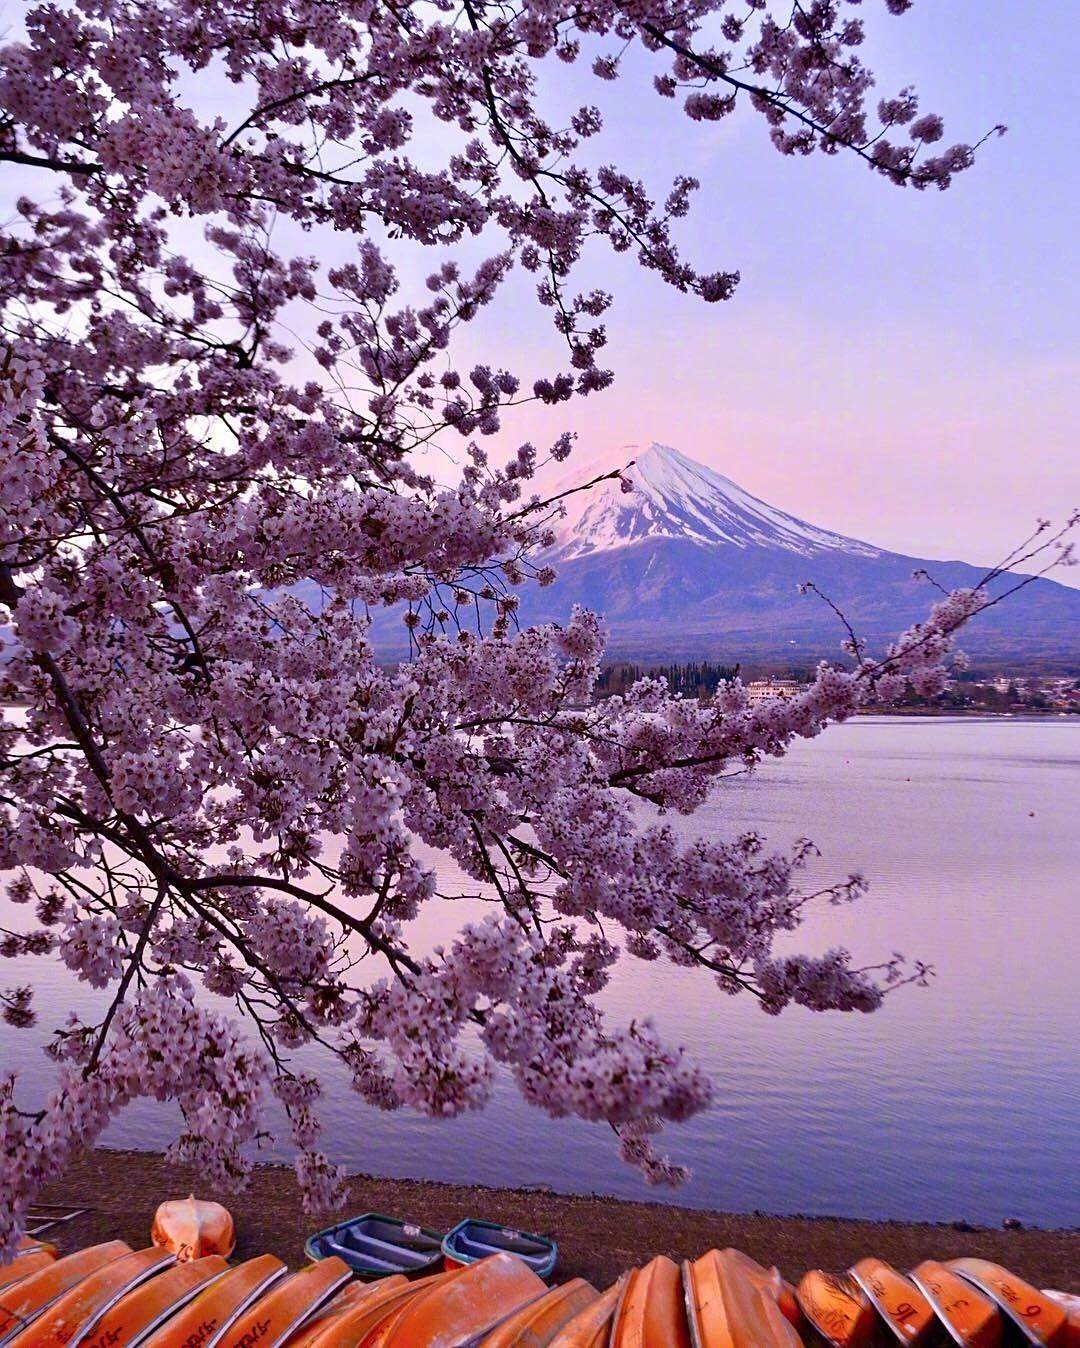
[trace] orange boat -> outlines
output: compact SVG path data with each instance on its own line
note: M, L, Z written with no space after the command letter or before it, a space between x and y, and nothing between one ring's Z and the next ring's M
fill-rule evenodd
M911 1273L912 1279L924 1294L953 1341L965 1348L999 1348L1003 1335L1002 1319L996 1305L970 1283L940 1263L928 1260L920 1263Z
M736 1339L734 1326L731 1321L730 1310L724 1291L725 1254L713 1249L697 1260L684 1262L682 1270L685 1301L692 1341L695 1348L735 1348Z
M986 1260L974 1258L962 1258L949 1261L948 1267L988 1295L1014 1324L1022 1330L1029 1342L1048 1348L1065 1348L1069 1338L1068 1314L1060 1304L1003 1267Z
M325 1326L310 1348L365 1348L386 1329L394 1324L407 1305L418 1296L456 1276L458 1270L440 1272L411 1282L400 1275L378 1279L377 1283L365 1285L368 1294L359 1302Z
M729 1247L720 1252L731 1260L741 1273L746 1277L764 1294L771 1296L777 1303L782 1313L797 1328L802 1319L795 1293L794 1287L784 1279L777 1267L766 1268L738 1249Z
M243 1312L286 1273L285 1263L271 1255L266 1254L247 1261L230 1270L204 1290L144 1341L140 1348L205 1348L213 1335Z
M90 1247L49 1263L34 1273L9 1286L0 1298L0 1345L5 1344L78 1282L110 1262L131 1253L130 1246L120 1240Z
M681 1280L678 1267L666 1256L658 1256L643 1267L630 1271L618 1305L611 1334L611 1348L691 1348L690 1333L683 1301Z
M222 1205L212 1201L198 1200L191 1194L187 1199L167 1201L159 1205L154 1216L151 1233L151 1243L174 1252L179 1262L194 1260L210 1254L231 1255L235 1247L235 1231L232 1216Z
M691 1339L695 1348L802 1348L799 1336L771 1293L745 1272L737 1252L712 1250L699 1260L683 1264L683 1279Z
M559 1287L553 1289L511 1316L481 1341L480 1348L547 1348L556 1334L577 1314L598 1299L599 1294L591 1284L580 1278L576 1278Z
M40 1249L35 1251L19 1254L8 1266L0 1266L0 1290L47 1267L56 1261L55 1253Z
M1080 1296L1065 1293L1049 1289L1043 1289L1043 1294L1060 1304L1066 1310L1068 1331L1064 1339L1069 1348L1080 1348Z
M62 1345L77 1339L83 1331L140 1284L175 1263L175 1255L152 1246L109 1261L77 1282L40 1313L32 1323L8 1339L10 1348L41 1348L51 1344Z
M836 1275L813 1269L804 1275L797 1287L796 1295L800 1309L816 1332L833 1348L865 1348L872 1340L876 1325L875 1312L868 1298L851 1274Z
M335 1255L312 1263L277 1284L274 1288L216 1332L206 1348L249 1348L256 1343L262 1348L277 1348L352 1279L352 1274L345 1262Z
M885 1261L868 1256L854 1264L850 1271L895 1339L904 1344L924 1345L940 1338L940 1327L930 1302L914 1283Z
M581 1311L559 1331L551 1342L549 1348L607 1348L610 1335L610 1326L615 1314L627 1276L623 1274L615 1284Z
M453 1348L487 1332L514 1311L543 1295L547 1290L545 1284L523 1261L508 1253L498 1253L456 1270L442 1282L409 1301L400 1313L383 1322L363 1343L365 1348Z
M408 1285L406 1277L400 1274L390 1276L375 1283L363 1283L357 1280L350 1283L300 1328L287 1339L282 1348L309 1348L327 1334L331 1327L356 1308L360 1301L367 1302L379 1291L389 1285L392 1291Z
M382 1348L387 1343L412 1303L419 1298L415 1297L403 1294L371 1323L367 1332L359 1341L358 1348ZM422 1280L422 1294L426 1295L435 1289L443 1289L455 1278L461 1275L467 1266L456 1264L449 1268L445 1268L442 1273L430 1275Z
M70 1348L125 1348L132 1348L150 1335L153 1331L205 1289L208 1284L228 1271L228 1264L222 1256L212 1255L198 1260L174 1265L125 1295L110 1309L86 1326L70 1343Z

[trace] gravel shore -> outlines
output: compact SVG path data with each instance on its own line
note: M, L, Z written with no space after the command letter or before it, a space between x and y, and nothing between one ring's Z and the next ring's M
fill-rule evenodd
M581 1275L605 1288L626 1268L663 1253L677 1260L696 1256L711 1247L737 1246L764 1264L776 1264L793 1281L811 1266L839 1272L861 1256L875 1254L906 1270L923 1258L945 1259L974 1253L1004 1264L1038 1286L1080 1292L1080 1230L959 1230L949 1225L720 1213L594 1196L567 1196L544 1192L482 1188L358 1175L350 1180L349 1212L374 1210L403 1216L440 1230L469 1215L487 1217L514 1228L549 1233L559 1242L559 1279ZM211 1195L193 1172L168 1165L155 1153L95 1150L78 1161L42 1197L43 1201L92 1209L51 1236L65 1251L104 1239L123 1238L135 1248L148 1242L152 1214L159 1201L192 1193L223 1200L236 1218L240 1258L270 1250L295 1266L304 1262L303 1243L306 1235L333 1220L304 1214L292 1170L276 1166L258 1167L245 1194Z

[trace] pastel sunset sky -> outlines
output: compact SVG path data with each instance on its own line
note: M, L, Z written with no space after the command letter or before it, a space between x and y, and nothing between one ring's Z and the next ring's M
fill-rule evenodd
M923 110L945 116L945 143L976 140L999 122L1009 127L945 193L895 189L851 156L784 158L769 145L764 119L745 107L718 124L690 123L676 103L654 96L650 77L663 66L638 48L624 56L624 77L611 85L590 76L591 56L569 69L554 61L542 72L542 87L563 113L593 101L605 112L606 129L588 148L591 162L614 162L663 199L675 174L690 173L702 181L688 218L675 224L686 260L703 270L740 270L743 279L732 300L715 306L673 291L632 260L597 245L585 258L575 279L614 291L607 355L618 376L612 390L551 409L526 407L506 416L494 455L530 438L541 446L569 427L580 435L570 467L624 463L638 446L658 439L708 464L774 505L834 530L914 555L993 563L1024 538L1039 515L1060 519L1080 500L1077 218L1073 90L1077 51L1075 6L1056 0L918 0L903 18L890 17L880 0L867 0L864 60L876 72L882 97L915 84ZM533 297L534 279L518 271L493 305L455 339L455 363L507 364L528 383L565 367L565 350ZM424 298L423 280L436 259L425 249L392 251L407 297ZM334 234L318 240L324 267L354 255L355 240ZM236 93L223 82L211 91L212 110L231 123L237 113ZM0 182L0 202L41 185L32 170ZM485 238L455 251L465 265L497 250L503 241ZM441 133L419 129L409 153L446 152ZM452 459L437 476L455 479L457 442L446 444ZM192 252L200 256L201 221L187 229ZM1055 573L1063 582L1080 585L1079 567ZM311 236L297 235L296 252L311 252ZM5 38L20 36L15 13Z
M735 299L714 307L672 292L626 259L596 252L594 274L618 295L609 326L616 385L600 397L507 420L507 435L555 433L571 421L580 433L580 456L615 461L625 443L662 440L711 465L770 502L829 527L916 555L991 562L1010 548L1038 515L1061 516L1080 499L1080 455L1077 450L1077 316L1075 127L1070 93L1076 58L1075 9L1045 0L1019 11L1010 0L920 0L899 20L868 4L866 57L884 95L913 82L926 110L944 114L947 140L974 140L999 121L1009 133L984 145L977 164L945 193L898 191L851 158L790 160L772 151L762 120L747 110L715 126L694 125L647 89L648 70L611 86L588 80L587 94L609 114L601 152L642 177L658 195L677 170L697 175L703 185L679 234L691 263L742 270ZM524 357L552 352L550 333L522 303L521 328L501 336ZM507 323L505 300L492 320ZM1058 578L1078 584L1077 567Z

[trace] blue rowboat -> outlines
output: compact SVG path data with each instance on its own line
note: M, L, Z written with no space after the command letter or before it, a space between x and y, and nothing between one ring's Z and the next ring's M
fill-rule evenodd
M396 1274L421 1278L440 1270L443 1264L442 1234L396 1218L377 1213L366 1213L345 1220L309 1236L304 1251L314 1260L335 1256L343 1260L359 1279L372 1280Z
M461 1267L478 1261L496 1253L511 1253L523 1261L541 1278L548 1279L554 1273L557 1257L557 1246L554 1240L540 1235L515 1231L497 1223L474 1219L466 1219L451 1229L442 1240L442 1251L447 1268Z

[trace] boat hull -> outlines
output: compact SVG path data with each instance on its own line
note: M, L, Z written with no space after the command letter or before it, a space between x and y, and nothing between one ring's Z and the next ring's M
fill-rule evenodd
M211 1283L229 1270L224 1257L213 1255L197 1260L179 1264L165 1270L122 1297L118 1303L90 1324L72 1341L70 1348L135 1348L171 1315L179 1311Z
M44 1251L52 1253L54 1260L57 1256L57 1251L55 1246L48 1242L40 1240L32 1236L22 1236L17 1244L15 1258L21 1257L26 1254Z
M140 1348L206 1348L213 1336L286 1274L285 1264L273 1255L263 1255L234 1267L198 1295L180 1311L144 1341Z
M189 1262L213 1254L229 1257L235 1248L235 1228L231 1214L221 1205L213 1201L198 1200L192 1195L185 1199L168 1201L159 1205L152 1224L151 1237L152 1243L175 1253L179 1262Z
M611 1326L626 1280L625 1273L614 1285L581 1311L559 1331L551 1341L550 1348L607 1348Z
M69 1290L95 1271L120 1257L132 1253L130 1246L119 1240L87 1248L55 1261L6 1289L0 1307L0 1344L5 1344Z
M175 1263L175 1257L171 1252L150 1247L109 1261L81 1279L60 1296L29 1325L9 1339L9 1348L44 1348L48 1345L64 1345L78 1340L84 1331L136 1287Z
M942 1342L941 1326L930 1303L920 1289L909 1279L883 1260L869 1257L857 1262L850 1271L868 1298L894 1341L919 1348Z
M962 1258L949 1261L948 1267L990 1297L1000 1308L1009 1321L1022 1331L1028 1342L1047 1348L1065 1348L1069 1334L1067 1313L1061 1305L1002 1266L978 1258Z
M1068 1348L1080 1348L1080 1296L1047 1289L1043 1289L1043 1294L1058 1302L1065 1309L1067 1316L1067 1332L1065 1336L1065 1343Z
M257 1343L260 1348L278 1348L315 1313L351 1280L351 1272L341 1260L331 1257L308 1266L279 1282L210 1338L207 1348L250 1348Z
M43 1249L19 1255L8 1265L0 1268L0 1289L3 1289L43 1269L56 1262L56 1255Z
M1003 1325L1000 1313L991 1299L956 1273L936 1261L922 1261L912 1272L911 1277L927 1298L952 1341L964 1348L999 1348L1003 1335Z
M814 1331L832 1348L868 1348L874 1338L876 1317L872 1305L860 1286L849 1274L836 1275L818 1270L812 1270L804 1275L797 1287L796 1294L800 1309Z
M323 1338L333 1326L362 1302L366 1304L375 1296L381 1287L388 1287L391 1291L409 1285L402 1275L393 1275L374 1285L355 1279L347 1285L300 1328L287 1339L283 1348L309 1348Z
M611 1348L690 1348L691 1343L679 1268L666 1256L658 1256L643 1267L629 1273L616 1314L611 1335Z
M405 1306L400 1316L371 1340L382 1348L457 1348L480 1339L511 1313L542 1296L547 1290L541 1279L519 1259L509 1254L497 1254L456 1272L443 1283L425 1292Z
M413 1284L390 1304L371 1324L365 1337L359 1340L358 1348L377 1348L387 1341L410 1305L419 1300L420 1296L445 1286L460 1275L464 1270L454 1269L444 1271Z
M546 1293L537 1300L514 1314L482 1340L480 1348L547 1348L557 1333L580 1312L597 1300L599 1293L584 1279L576 1278Z
M699 1260L683 1265L684 1296L691 1340L695 1348L801 1348L801 1340L789 1320L783 1314L771 1288L764 1288L735 1251L712 1250Z
M785 1318L797 1329L802 1319L796 1298L794 1287L784 1279L777 1267L765 1268L743 1252L733 1247L729 1247L720 1252L726 1257L764 1294L775 1300Z

